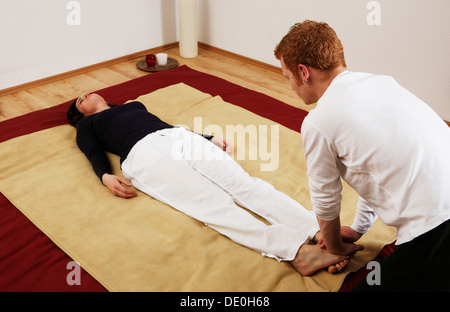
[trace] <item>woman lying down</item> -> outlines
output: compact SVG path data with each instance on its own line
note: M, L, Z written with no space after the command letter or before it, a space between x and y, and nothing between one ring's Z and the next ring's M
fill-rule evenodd
M73 102L67 113L69 123L77 128L77 144L90 161L95 172L104 185L116 196L128 198L138 195L132 186L145 193L200 221L238 243L279 261L289 261L297 271L303 275L309 275L326 267L331 274L340 271L348 265L349 257L330 254L327 250L316 244L321 238L317 221L313 214L287 195L278 191L270 184L258 178L252 177L236 162L228 155L232 148L223 140L216 137L194 133L184 128L171 126L149 112L142 103L135 101L120 106L110 107L99 94L85 94ZM119 156L123 174L126 179L113 174L105 150ZM272 225L266 225L241 208L236 203L254 212L267 220Z

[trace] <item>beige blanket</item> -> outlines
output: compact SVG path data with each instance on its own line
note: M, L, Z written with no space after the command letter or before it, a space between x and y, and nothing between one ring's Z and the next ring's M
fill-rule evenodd
M141 193L134 199L124 199L113 196L101 183L75 142L75 129L69 125L57 127L15 138L0 144L0 191L54 242L110 291L338 291L347 273L358 269L375 257L383 246L395 240L395 231L378 221L361 242L367 246L363 252L358 253L344 273L332 275L322 270L311 277L301 277L288 263L276 261L235 243L199 222ZM311 210L311 206L300 134L224 101L219 97L213 97L183 84L176 84L138 98L150 111L169 123L188 126L191 130L207 133L213 130L233 141L236 149L234 157L250 174L266 180ZM346 185L343 190L342 223L349 225L352 221L358 196ZM109 155L115 174L121 174L117 155ZM248 132L246 137L242 135L242 131ZM254 140L255 130L258 140Z

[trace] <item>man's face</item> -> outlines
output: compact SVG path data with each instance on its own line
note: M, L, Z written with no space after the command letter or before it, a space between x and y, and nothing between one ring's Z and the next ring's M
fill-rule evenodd
M281 66L283 75L287 78L289 82L292 89L297 95L300 98L304 101L304 88L303 83L299 83L298 79L296 77L287 67L283 60L283 58L281 58Z
M302 64L298 65L298 76L294 75L287 67L282 58L281 59L282 73L289 81L290 85L292 89L303 102L307 105L313 104L317 102L320 97L317 93L317 87L314 86L311 81L311 66L308 70L308 66ZM302 79L308 80L308 83L303 83Z

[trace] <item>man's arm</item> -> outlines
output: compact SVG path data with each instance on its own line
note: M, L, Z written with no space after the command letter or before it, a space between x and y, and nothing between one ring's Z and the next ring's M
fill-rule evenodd
M356 232L361 234L365 234L377 219L377 215L376 214L367 201L360 197L357 206L355 217L353 223L350 227L352 229Z
M340 216L342 183L339 171L337 165L337 153L332 143L328 141L326 137L311 124L304 121L302 126L303 146L308 166L308 177L313 208L317 218L323 239L321 245L326 247L331 253L343 255L352 255L363 248L363 246L342 241L347 237L341 235Z

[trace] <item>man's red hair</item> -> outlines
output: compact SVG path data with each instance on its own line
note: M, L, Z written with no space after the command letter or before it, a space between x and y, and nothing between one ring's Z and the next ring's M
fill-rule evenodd
M301 64L313 67L325 71L332 69L339 65L346 66L342 44L335 32L327 23L323 23L307 20L301 23L297 23L290 28L289 32L285 35L277 46L274 53L278 60L282 58L287 68L298 78L298 65Z

